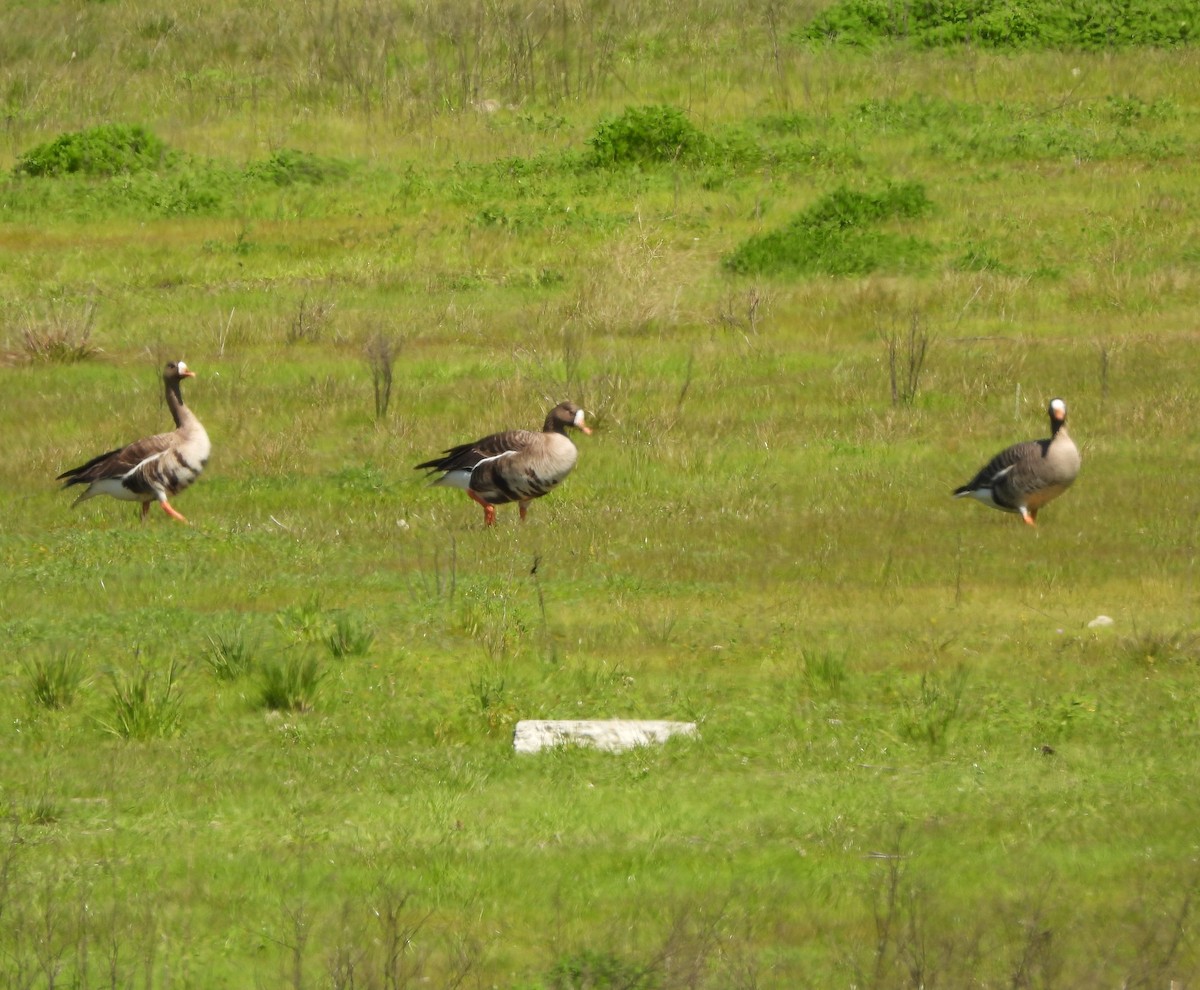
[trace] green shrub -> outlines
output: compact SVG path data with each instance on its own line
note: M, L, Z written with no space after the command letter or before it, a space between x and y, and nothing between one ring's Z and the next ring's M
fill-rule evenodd
M154 170L162 166L168 154L166 144L141 125L108 124L82 131L63 134L52 142L38 146L22 155L14 168L14 174L47 177L75 174L105 176Z
M553 966L548 975L547 986L550 990L650 990L657 985L653 968L630 962L606 951L583 950L562 959Z
M930 205L923 186L916 182L889 185L880 193L865 193L842 187L824 197L804 214L803 218L807 226L825 226L837 229L866 226L890 218L917 218L926 213Z
M327 158L292 149L281 149L269 157L266 161L252 164L246 168L246 175L251 178L268 181L280 186L285 186L301 183L316 185L345 178L350 170L346 163L333 158Z
M880 269L902 270L920 266L931 252L930 246L912 237L903 237L872 229L877 223L894 218L918 218L928 211L930 203L920 183L890 185L880 193L864 193L842 187L822 199L807 211L779 230L751 237L722 261L726 269L737 274L770 274L788 272L840 275L861 274Z
M105 208L145 216L165 217L207 215L216 211L222 203L221 192L228 182L228 176L217 168L196 167L184 169L170 174L146 173L118 177L92 191L91 199Z
M1166 47L1194 42L1200 21L1194 0L1128 0L1115 4L1098 4L1091 0L944 0L935 4L922 0L841 0L792 33L793 39L803 42L821 41L865 48L885 41L902 40L921 47L939 47L970 43L997 50L1030 49L1068 49L1097 50L1136 46Z
M602 121L587 142L589 149L584 161L592 168L607 168L634 165L655 165L674 162L694 164L703 160L713 148L713 141L697 128L679 108L663 105L628 108L618 117Z

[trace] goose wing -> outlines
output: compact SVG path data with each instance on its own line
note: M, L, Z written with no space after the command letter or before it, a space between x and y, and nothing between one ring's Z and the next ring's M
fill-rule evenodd
M450 472L455 471L471 472L482 462L526 450L536 434L526 430L511 430L490 435L475 441L447 449L441 456L419 464L414 468L432 471Z
M1049 439L1015 444L1001 451L986 464L971 481L955 490L955 496L966 495L989 488L998 504L1008 507L1015 507L1012 497L1038 488L1036 467L1045 457L1050 443Z
M64 487L77 484L90 484L107 479L122 478L160 456L170 448L174 434L168 433L147 437L99 455L86 462L59 475L56 480L64 481Z

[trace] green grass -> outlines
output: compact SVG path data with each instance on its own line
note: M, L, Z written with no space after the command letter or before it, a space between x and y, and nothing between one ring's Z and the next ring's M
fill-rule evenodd
M367 3L154 11L141 2L15 8L0 41L0 295L0 492L7 510L0 532L0 802L0 985L602 988L1169 986L1196 973L1197 812L1191 779L1200 713L1196 570L1200 264L1194 237L1200 116L1191 47L995 50L873 41L860 49L797 40L828 4L747 10L711 0L684 5L405 10ZM577 470L521 524L508 505L491 531L463 493L428 486L411 465L496 428L538 426L550 404L568 396L589 413ZM183 390L215 443L208 469L175 503L193 525L100 497L73 508L51 479L98 452L169 426L158 369L181 356L198 374ZM1049 396L1065 396L1085 463L1078 484L1028 527L949 493L1006 443L1043 435ZM574 749L518 758L511 733L520 718L665 717L698 722L700 736L618 756ZM16 169L36 149L68 150L136 129L158 152L137 167L35 176ZM729 270L749 244L765 265Z

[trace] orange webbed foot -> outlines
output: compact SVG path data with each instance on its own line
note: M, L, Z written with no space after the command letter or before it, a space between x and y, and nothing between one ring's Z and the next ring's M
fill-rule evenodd
M188 521L185 517L176 510L165 500L160 503L166 513L173 518L186 524Z

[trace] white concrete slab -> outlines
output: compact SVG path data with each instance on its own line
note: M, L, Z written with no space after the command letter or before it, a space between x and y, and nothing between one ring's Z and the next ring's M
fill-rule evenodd
M587 746L610 752L618 752L639 746L660 744L673 735L698 735L696 723L659 720L610 719L606 720L522 720L517 723L514 734L514 750L519 753L535 753L552 746L567 745Z

